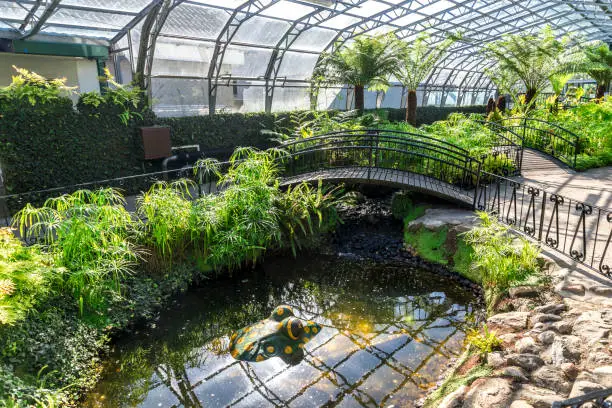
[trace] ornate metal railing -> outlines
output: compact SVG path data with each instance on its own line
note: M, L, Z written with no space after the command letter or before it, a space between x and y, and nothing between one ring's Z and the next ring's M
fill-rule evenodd
M489 154L481 156L481 160L486 162L487 158L491 157L495 158L503 155L511 164L508 171L503 174L505 176L512 176L521 174L523 159L523 137L512 128L509 128L493 121L479 120L473 120L486 127L495 134L496 138Z
M588 393L584 395L568 399L563 401L553 402L552 408L564 408L568 407L575 408L579 408L585 406L592 408L612 408L612 401L606 400L608 397L612 396L612 387L607 389Z
M336 132L321 136L293 141L282 146L289 153L283 158L284 176L289 178L310 173L322 178L367 180L381 184L404 185L408 188L415 188L462 202L478 210L484 210L494 214L513 229L611 278L612 230L612 211L574 200L532 185L527 185L484 170L483 161L473 158L465 149L427 135L390 131L364 130L357 131ZM82 189L109 187L119 188L129 195L144 191L157 181L187 178L193 181L192 195L196 196L218 191L218 176L212 172L194 172L193 166L181 169L86 183L27 193L0 197L0 219L6 225L10 225L11 215L28 203L40 206L47 198ZM520 138L517 133L500 126L495 130L510 132L501 139L511 147L512 138ZM220 171L225 172L229 166L228 162L220 163ZM329 169L341 169L332 176L324 173ZM522 154L519 150L511 154ZM134 203L128 200L128 207ZM496 148L501 152L501 145Z
M525 184L498 175L482 172L477 190L475 209L486 211L495 215L502 222L527 236L540 242L547 247L559 252L582 264L611 278L612 254L611 242L612 236L612 211L598 207L547 191L539 187Z
M522 138L522 146L532 148L547 154L574 168L576 167L577 156L580 152L580 143L579 136L568 130L556 124L535 118L521 117L511 117L502 119L501 124L505 128L511 130Z

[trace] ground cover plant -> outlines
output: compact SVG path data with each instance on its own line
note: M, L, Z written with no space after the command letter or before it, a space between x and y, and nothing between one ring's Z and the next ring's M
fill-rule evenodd
M3 230L0 241L0 354L0 399L9 406L54 405L72 405L82 390L93 385L99 372L98 356L108 342L108 336L123 329L140 317L147 317L172 294L187 288L191 282L205 279L213 272L220 273L258 261L268 250L285 248L295 253L313 237L335 225L335 193L321 186L299 185L285 191L279 189L279 176L286 153L280 150L262 151L251 148L241 148L231 158L229 170L219 178L220 194L192 197L191 182L184 180L157 183L137 200L137 214L129 214L124 207L124 197L116 190L80 191L48 200L41 207L27 206L17 215L15 226L22 235L38 239L39 245L24 247L9 230ZM216 163L209 160L196 167L196 172L215 171Z

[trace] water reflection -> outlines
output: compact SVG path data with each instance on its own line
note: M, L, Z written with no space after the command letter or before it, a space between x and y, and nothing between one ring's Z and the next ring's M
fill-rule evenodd
M105 377L86 403L91 407L139 406L146 407L254 407L379 406L383 405L410 406L433 384L449 359L460 354L465 330L472 323L475 300L460 287L427 272L392 266L372 266L325 257L281 259L267 262L245 281L241 276L230 282L217 282L181 297L181 304L164 312L157 327L119 344L106 367ZM237 329L267 317L277 304L289 304L297 317L316 321L322 326L321 332L304 347L305 357L298 365L291 366L276 358L257 363L236 361L227 353L228 335Z

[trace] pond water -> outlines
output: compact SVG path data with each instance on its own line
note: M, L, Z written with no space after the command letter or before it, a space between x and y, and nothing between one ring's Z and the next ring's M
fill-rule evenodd
M171 308L164 310L159 320L148 328L118 342L106 365L103 378L86 402L87 407L255 407L384 406L409 407L432 387L450 359L461 354L465 331L474 324L474 317L479 309L476 299L469 291L445 278L407 266L371 264L322 255L304 255L298 258L271 258L253 271L222 280L211 280L209 284L182 295ZM279 304L291 305L297 317L317 321L323 328L306 346L304 358L297 365L287 365L279 357L256 363L237 361L230 356L227 349L232 332L266 317Z

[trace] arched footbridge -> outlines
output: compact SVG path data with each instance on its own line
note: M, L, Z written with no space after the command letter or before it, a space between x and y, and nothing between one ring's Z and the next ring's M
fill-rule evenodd
M522 183L510 177L520 174L524 156L531 158L534 148L547 154L543 159L560 166L570 165L575 160L577 141L553 131L533 128L529 130L531 143L539 138L550 138L546 141L537 143L550 151L527 144L524 136L511 126L488 124L498 138L486 156L474 157L466 150L430 135L374 129L336 132L286 143L282 146L289 154L281 184L286 185L322 180L330 182L362 183L397 187L429 194L453 201L477 210L487 210L513 229L611 278L612 255L612 211L601 208L547 191L537 186Z

